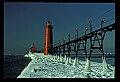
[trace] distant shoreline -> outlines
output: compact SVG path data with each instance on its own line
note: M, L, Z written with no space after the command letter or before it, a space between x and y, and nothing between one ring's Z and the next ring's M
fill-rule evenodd
M101 58L103 56L100 54L96 54L98 55L93 54L92 53L91 58ZM105 54L105 57L108 58L115 58L115 54ZM7 54L3 56L13 56L11 55L15 56L13 55L18 56L20 55L23 56L26 54L21 54L17 55L19 54L14 55L16 54L13 54L9 55L11 54ZM87 55L83 54L78 54L79 59L80 58L83 58ZM71 57L75 57L77 55L73 54L70 54ZM89 57L89 53L87 56ZM67 55L69 54L64 54ZM62 53L62 55L63 55L63 54Z
M102 58L102 54L96 54L98 55L93 54L92 53L91 58ZM105 57L108 58L115 58L115 54L105 54ZM84 54L78 54L77 56L80 58L85 58L86 55ZM74 54L69 55L73 58L77 55ZM89 57L89 53L87 56ZM68 55L67 53L66 55Z

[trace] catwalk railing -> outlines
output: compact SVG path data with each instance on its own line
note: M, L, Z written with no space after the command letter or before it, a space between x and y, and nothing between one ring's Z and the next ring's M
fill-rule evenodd
M90 38L90 44L91 42L90 47L90 52L89 61L93 50L98 49L101 51L103 56L104 56L103 46L103 42L106 32L109 31L115 30L115 23L109 25L104 27L102 27L102 23L104 23L104 19L102 22L101 20L101 28L94 31L92 31L92 21L89 20L90 26L90 33L86 34L87 28L85 31L85 35L84 35L80 37L78 37L78 30L76 29L75 39L71 40L70 39L70 34L68 34L68 37L69 39L66 43L64 37L63 39L63 43L59 41L56 45L56 42L55 44L51 50L54 52L52 53L60 56L61 55L67 55L64 53L68 52L68 57L70 57L71 50L72 52L73 50L75 54L76 52L76 57L78 56L78 52L82 50L82 52L83 50L86 56L86 58L88 57L87 54L86 46L88 38L89 40ZM98 43L97 47L95 43L96 42Z

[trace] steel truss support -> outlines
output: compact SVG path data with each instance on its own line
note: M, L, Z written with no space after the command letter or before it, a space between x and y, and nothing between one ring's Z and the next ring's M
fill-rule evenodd
M104 18L101 22L101 30L99 31L92 32L92 22L89 18L90 28L90 34L91 32L90 37L90 44L91 42L90 49L90 53L89 60L90 60L92 52L94 51L92 50L99 49L101 51L103 58L105 55L104 56L103 46L103 42L106 32L107 31L102 31L102 27L104 22ZM98 44L98 46L95 45L95 42L99 43Z
M84 51L84 52L86 56L85 56L87 59L87 50L86 49L87 39L83 39L85 40L78 41L77 45L78 53L80 51Z
M67 46L68 52L68 57L70 58L71 47L69 43ZM68 34L69 40L70 43L70 34Z
M62 54L63 58L65 54L65 45L62 46L63 52L63 56ZM65 43L65 39L63 37L63 45Z
M91 43L90 48L90 53L89 60L90 60L92 52L94 52L92 51L96 49L100 50L104 58L104 56L103 43L104 38L106 33L106 31L103 32L99 33L101 32L97 32L93 34L91 32L90 43ZM97 45L97 47L95 43L99 44Z
M61 52L61 46L58 46L58 50L59 54L58 52L60 58ZM59 41L59 45L61 45L60 39Z

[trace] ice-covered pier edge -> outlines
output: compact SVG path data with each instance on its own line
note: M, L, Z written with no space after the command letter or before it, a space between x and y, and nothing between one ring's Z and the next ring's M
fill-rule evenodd
M32 60L24 69L21 73L17 78L105 78L109 79L108 78L112 79L115 78L115 67L110 65L106 63L105 58L101 59L103 60L103 63L101 63L85 60L87 61L78 60L78 58L73 59L65 57L62 57L50 55L44 55L44 53L33 53L35 54L30 53L29 54L25 54L25 57L30 57Z

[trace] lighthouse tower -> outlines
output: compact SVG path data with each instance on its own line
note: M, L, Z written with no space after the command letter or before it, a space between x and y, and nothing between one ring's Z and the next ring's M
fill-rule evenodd
M49 21L47 21L45 28L44 41L44 55L52 54L53 51L52 50L53 44L52 46L53 41L52 30L52 23L49 19Z

